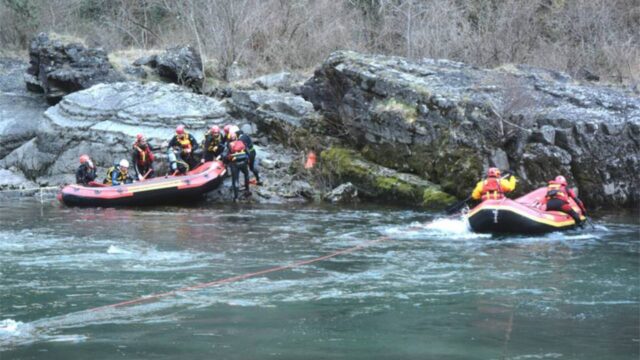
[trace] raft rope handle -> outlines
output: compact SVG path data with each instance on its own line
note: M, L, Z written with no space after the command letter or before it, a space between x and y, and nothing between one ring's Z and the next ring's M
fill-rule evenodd
M351 253L377 243L390 239L388 236L381 236L379 238L365 242L356 246L341 250L322 256L307 260L302 260L286 265L278 266L262 270L255 272L242 274L209 282L197 284L166 292L144 296L135 299L93 308L86 310L93 312L113 308L117 308L157 300L166 297L177 295L180 293L192 291L238 281L283 270L296 268L302 266L329 259L341 255Z

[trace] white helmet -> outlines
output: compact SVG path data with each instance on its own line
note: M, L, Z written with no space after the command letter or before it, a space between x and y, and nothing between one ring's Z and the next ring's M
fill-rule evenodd
M129 162L125 159L123 159L119 162L119 166L123 168L128 168L129 166Z

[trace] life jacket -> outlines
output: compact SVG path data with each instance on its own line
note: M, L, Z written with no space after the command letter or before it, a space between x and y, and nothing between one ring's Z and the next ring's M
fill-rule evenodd
M143 149L136 143L133 146L135 151L137 151L139 155L137 159L137 162L139 166L145 166L153 162L154 161L154 157L150 150L148 146Z
M483 181L483 186L481 192L481 200L496 200L504 198L504 193L502 187L500 183L500 179L491 177Z
M216 135L210 134L210 139L211 139L208 146L207 151L212 153L216 152L218 146L219 147L222 141L222 135L220 134Z
M176 138L181 147L183 152L187 150L191 150L192 146L188 132L185 131L184 134L180 135L176 135Z
M567 191L565 187L558 183L554 181L550 181L547 187L547 192L545 198L545 204L549 200L554 199L558 199L564 202L568 202L569 196Z
M124 184L127 179L127 174L123 173L119 171L116 166L111 166L107 171L106 177L103 183L109 185L113 185L112 180L112 176L114 171L118 171L119 174L117 179L120 184Z
M234 140L229 145L230 154L228 159L236 163L240 163L246 161L248 157L245 144L239 140Z

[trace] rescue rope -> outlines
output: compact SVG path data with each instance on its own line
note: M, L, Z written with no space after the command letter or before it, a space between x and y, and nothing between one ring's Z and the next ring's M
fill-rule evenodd
M285 265L273 267L255 272L247 273L204 283L197 284L166 292L144 296L138 298L117 303L88 309L88 310L93 312L107 309L133 305L157 300L163 298L176 295L180 293L188 292L219 285L244 280L250 278L275 272L295 268L306 265L325 260L341 255L347 254L365 248L369 246L389 239L389 236L382 236L374 240L367 241L359 245L338 251L322 256L307 260L303 260Z

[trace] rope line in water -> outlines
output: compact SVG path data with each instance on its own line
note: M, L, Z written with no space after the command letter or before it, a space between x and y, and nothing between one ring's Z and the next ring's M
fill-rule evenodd
M234 276L213 281L185 287L167 292L149 295L126 301L88 309L87 311L98 311L113 308L117 308L147 302L154 301L162 298L176 295L183 292L187 292L215 286L223 284L230 283L262 275L284 270L291 269L332 258L341 255L347 254L364 248L376 243L389 239L389 236L382 236L376 239L368 241L356 246L341 250L322 256L311 259L298 261L287 265L278 266L254 272Z

